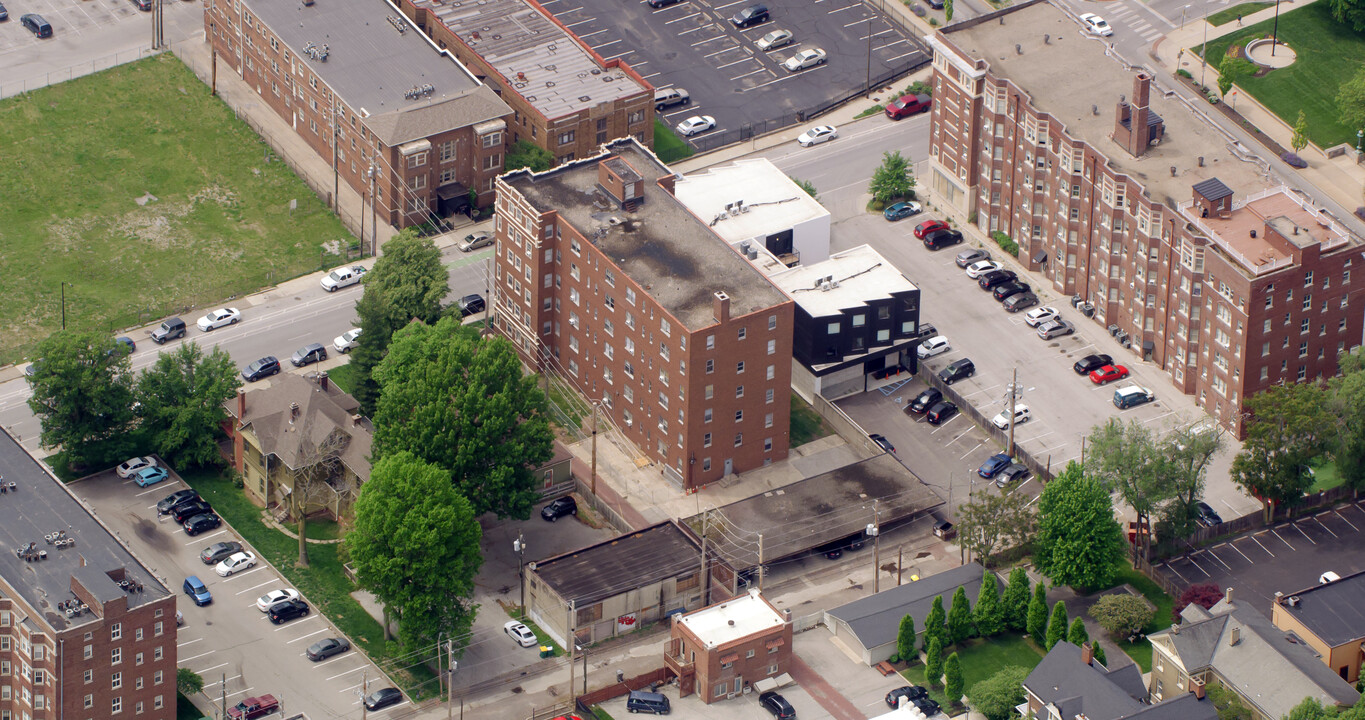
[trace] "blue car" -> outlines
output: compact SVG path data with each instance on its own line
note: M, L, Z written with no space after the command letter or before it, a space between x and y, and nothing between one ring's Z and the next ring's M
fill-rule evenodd
M905 201L896 203L886 208L883 213L886 220L894 222L920 213L922 209L920 205L913 201Z
M145 487L156 484L168 478L168 473L166 469L158 466L154 467L145 468L139 471L134 475L134 479L137 485L141 487Z
M978 471L978 475L983 478L990 479L1012 464L1012 460L1008 454L1001 453L992 456L979 467Z
M212 596L204 583L196 576L188 576L184 582L183 587L184 592L189 595L197 606L203 606L212 603Z

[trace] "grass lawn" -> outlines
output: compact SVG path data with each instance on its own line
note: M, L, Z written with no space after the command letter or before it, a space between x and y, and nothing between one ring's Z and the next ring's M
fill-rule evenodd
M1157 608L1152 620L1144 629L1145 634L1150 634L1168 628L1172 623L1172 614L1175 600L1141 572L1132 568L1131 562L1125 559L1117 565L1115 586L1127 583L1142 593L1144 597ZM1149 641L1145 638L1135 643L1129 643L1126 638L1110 637L1111 641L1124 650L1142 669L1144 673L1150 672L1152 649Z
M1297 52L1297 61L1289 67L1272 71L1262 77L1245 78L1237 84L1292 127L1301 108L1306 113L1309 139L1323 149L1344 142L1355 143L1355 130L1339 122L1335 99L1340 84L1351 77L1362 67L1365 56L1365 34L1354 32L1331 18L1330 4L1322 1L1279 14L1278 37ZM1253 38L1271 36L1273 19L1255 24L1208 43L1207 58L1210 66L1216 68L1231 45L1243 47ZM1197 57L1199 50L1197 46L1193 51Z
M330 382L345 392L349 394L353 392L358 383L358 377L357 372L353 366L348 363L327 370L327 372Z
M1313 493L1335 488L1343 484L1344 480L1340 475L1335 462L1328 461L1313 465L1315 481L1307 492Z
M412 659L398 664L393 658L404 654L404 649L395 642L385 642L381 624L370 616L350 594L356 588L346 576L339 555L340 544L312 544L308 546L309 568L297 567L299 541L263 524L260 510L232 482L212 470L182 475L256 551L263 559L267 560L317 608L386 671L404 689L418 688L416 698L433 696L436 684L425 682L435 677L422 664L411 665ZM325 532L325 524L309 522L310 533Z
M1232 6L1206 16L1204 20L1215 26L1220 26L1272 6L1274 2L1266 2L1257 1L1253 2L1247 2Z
M282 161L265 162L266 146L170 52L0 101L0 147L5 147L5 172L0 174L0 224L4 238L0 290L0 363L14 362L30 353L35 343L61 327L63 281L68 328L113 332L175 314L197 317L198 310L343 260L336 256L323 257L323 244L332 243L343 252L353 238L308 187ZM136 200L152 195L143 206Z
M954 651L958 653L963 673L965 695L970 696L971 688L977 683L990 677L1000 670L1011 665L1032 669L1040 662L1044 655L1031 639L1023 636L1007 633L987 639L975 639L953 648L944 649L944 661ZM902 672L903 676L915 685L925 686L925 667L922 662ZM944 708L948 707L941 688L930 688L930 696Z
M790 443L793 448L834 433L818 413L796 393L792 393L790 404Z
M660 160L666 164L687 158L694 154L695 150L674 132L672 128L662 121L656 118L654 138L654 151Z

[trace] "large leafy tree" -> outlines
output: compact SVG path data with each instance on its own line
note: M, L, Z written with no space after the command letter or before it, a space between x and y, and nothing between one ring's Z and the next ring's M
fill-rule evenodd
M947 618L947 627L949 643L953 645L957 645L972 637L976 634L972 614L964 588L959 585L954 594Z
M1172 491L1171 500L1161 510L1162 517L1174 537L1186 537L1196 528L1197 504L1203 495L1208 467L1214 457L1224 446L1223 432L1209 425L1195 425L1178 427L1164 439L1159 449L1169 476Z
M136 394L142 434L158 454L177 467L204 467L222 462L218 446L221 424L228 416L223 404L234 397L243 382L230 356L216 347L206 356L196 342L186 342L171 352L159 354L155 364L143 372L137 381Z
M959 531L959 543L984 565L988 564L990 556L995 552L1006 547L1023 545L1032 541L1036 528L1034 513L1029 506L1030 500L1022 493L999 494L992 492L984 492L976 495L972 501L959 507L958 513Z
M1333 450L1338 471L1346 485L1357 490L1365 489L1365 355L1359 347L1351 352L1338 357L1338 364L1342 374L1329 382L1329 408L1336 421L1337 429Z
M545 399L533 376L525 376L513 346L503 338L481 339L476 331L447 316L432 326L414 323L395 333L386 358L373 372L382 390L375 418L374 455L379 459L404 450L447 471L457 490L468 499L476 514L492 511L500 517L526 518L539 496L533 469L551 458L553 435L544 412Z
M973 609L973 618L978 634L982 637L990 637L1003 631L1005 626L997 579L994 573L988 570L984 574L976 603Z
M1337 21L1350 26L1356 33L1365 32L1365 0L1328 0L1333 17Z
M355 524L344 540L361 585L372 592L399 621L400 638L407 648L429 647L442 633L447 637L465 637L471 628L477 606L473 603L474 579L482 563L480 552L481 528L469 503L452 485L447 471L403 451L376 461L355 503Z
M1114 518L1111 496L1102 483L1083 474L1079 465L1073 462L1045 487L1038 501L1039 532L1035 547L1036 566L1055 583L1085 589L1104 587L1112 578L1115 564L1123 555L1123 540L1118 522Z
M1017 631L1024 631L1027 627L1028 610L1031 596L1031 587L1025 570L1021 567L1016 567L1010 573L1007 587L1002 598L1002 606L1005 624L1008 628Z
M1104 595L1090 607L1089 613L1107 632L1119 636L1131 636L1138 632L1152 620L1155 612L1143 598L1128 594Z
M45 448L61 448L69 467L75 472L105 466L121 460L135 444L129 433L134 424L133 378L127 351L110 336L95 332L63 330L56 332L38 344L33 374L28 377L33 392L27 403L41 423L40 441Z
M554 164L554 154L522 138L516 142L508 152L504 166L504 172L510 172L517 169L528 168L534 172L542 172L550 169Z
M887 203L903 198L913 197L916 183L911 173L910 161L898 151L884 152L882 164L875 171L869 186L869 190L877 202Z
M1161 444L1148 427L1135 420L1126 424L1117 418L1110 418L1105 424L1095 427L1090 434L1084 466L1085 475L1098 481L1110 492L1117 492L1134 511L1143 542L1144 552L1150 544L1150 519L1157 509L1174 495L1172 467L1163 452Z
M441 303L449 292L448 273L441 261L440 253L431 238L419 238L414 230L408 228L384 243L383 252L363 281L364 293L357 302L356 309L362 331L357 347L352 351L351 364L356 368L357 378L353 394L366 412L374 413L380 390L372 375L374 369L385 356L393 333L416 319L431 325L441 317Z
M1015 716L1014 708L1023 703L1026 698L1022 684L1031 671L1021 666L1006 666L991 676L974 684L970 689L969 696L972 706L989 720L1006 720Z
M1338 109L1340 122L1350 128L1359 129L1365 129L1365 67L1363 67L1339 86L1335 101ZM1365 7L1365 3L1360 0L1335 0L1342 2L1350 2L1359 7Z
M1233 459L1232 472L1233 480L1250 494L1262 500L1268 521L1275 507L1298 502L1312 483L1308 463L1332 443L1335 423L1327 409L1326 394L1321 386L1311 383L1276 385L1245 400L1251 416L1246 423L1246 438L1242 451Z

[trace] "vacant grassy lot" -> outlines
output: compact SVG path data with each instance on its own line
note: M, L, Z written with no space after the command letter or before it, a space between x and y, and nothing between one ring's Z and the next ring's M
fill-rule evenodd
M1042 660L1043 655L1031 639L1007 632L987 639L974 639L957 646L944 649L944 661L953 651L958 653L963 673L964 694L970 697L972 687L977 683L990 677L1005 667L1018 666L1031 670ZM925 667L922 662L903 671L902 675L914 685L925 686ZM941 686L930 688L930 696L944 708L948 708Z
M1356 128L1348 128L1339 121L1334 98L1342 82L1352 77L1365 63L1365 33L1358 33L1332 19L1329 2L1317 2L1286 12L1283 8L1279 17L1278 38L1297 52L1297 61L1289 67L1272 71L1261 77L1244 78L1237 83L1289 125L1294 125L1300 108L1306 113L1309 139L1323 149L1346 141L1354 145ZM1210 67L1217 68L1229 47L1242 47L1255 37L1270 37L1274 20L1266 20L1208 43L1207 58ZM1197 46L1193 54L1200 54Z
M790 445L794 448L817 439L833 434L833 431L814 408L798 395L793 392L790 397Z
M676 134L670 126L661 120L655 119L654 150L658 158L666 164L684 159L694 154L695 150Z
M0 134L4 171L0 173L0 271L5 280L0 286L0 363L14 362L61 325L61 290L65 281L68 327L111 332L238 296L320 267L322 245L337 242L343 250L352 237L288 166L274 157L266 163L265 144L172 55L164 54L0 102Z

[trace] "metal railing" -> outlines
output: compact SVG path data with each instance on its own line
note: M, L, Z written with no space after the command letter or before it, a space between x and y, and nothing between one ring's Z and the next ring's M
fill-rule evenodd
M6 98L106 70L116 66L145 58L166 51L141 48L136 50L130 50L100 57L63 68L48 71L39 77L29 78L0 83L0 98Z

